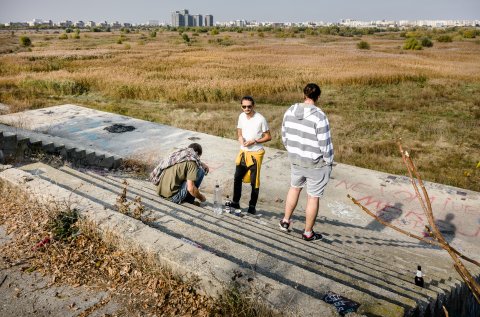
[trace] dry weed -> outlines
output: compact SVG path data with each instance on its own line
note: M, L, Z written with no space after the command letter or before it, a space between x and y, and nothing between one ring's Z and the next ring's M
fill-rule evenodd
M177 276L169 269L158 264L154 256L134 249L122 250L117 247L119 241L115 236L107 234L101 235L95 225L80 219L76 222L75 211L55 203L47 205L40 204L17 189L0 180L0 225L6 228L8 234L14 236L11 241L0 248L3 262L9 265L20 265L26 273L37 271L52 277L52 282L77 286L84 285L109 292L109 297L124 304L115 315L119 316L272 316L272 312L260 305L246 294L239 294L229 290L218 302L196 292L194 280L186 281ZM98 307L94 306L80 315L87 316ZM136 213L143 213L140 206ZM141 200L134 201L141 206Z

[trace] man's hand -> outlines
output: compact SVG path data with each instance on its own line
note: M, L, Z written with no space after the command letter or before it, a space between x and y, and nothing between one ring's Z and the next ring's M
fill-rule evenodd
M198 199L202 202L205 202L206 201L206 197L202 194L200 194L200 198Z
M248 140L250 141L245 141L243 144L243 146L247 147L252 145L256 143L256 141L254 140Z
M209 169L208 165L202 162L201 161L201 165L207 175L209 173Z

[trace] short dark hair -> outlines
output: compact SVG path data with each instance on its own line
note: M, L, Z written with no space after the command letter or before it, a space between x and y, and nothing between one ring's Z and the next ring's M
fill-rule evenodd
M319 86L318 85L313 83L310 83L306 85L304 89L304 94L307 98L311 99L316 102L321 94L321 90Z
M241 102L241 103L245 100L247 100L251 102L253 106L254 104L255 106L255 102L253 98L253 97L247 95L247 96L242 97Z
M202 148L200 144L197 143L193 143L189 145L188 148L192 148L197 154L199 156L203 155L202 154Z

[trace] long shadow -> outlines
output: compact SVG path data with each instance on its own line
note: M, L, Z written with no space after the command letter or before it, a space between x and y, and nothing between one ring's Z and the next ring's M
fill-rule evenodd
M357 253L357 250L345 244L340 240L329 241L324 238L322 245L325 243L330 244L330 248L326 249L330 252L320 249L320 245L315 245L315 249L333 256L339 257L348 261L352 261L351 257L345 258L345 249L349 250L351 253L355 253L358 260L355 264L379 271L400 280L411 282L411 272L406 269L397 268L397 270L393 271L396 275L389 272L392 271L391 263L383 264L383 259L367 256L363 253ZM272 232L273 236L278 236L278 230L274 230L268 226L259 226L256 222L249 217L243 219L252 223L249 225L266 232L267 231ZM129 187L135 188L140 192L144 192L149 196L153 196L156 198L151 200L159 204L162 202L157 201L157 194L152 190L145 190L145 187L139 188L130 183ZM108 177L106 180L89 173L90 176L103 181L109 180L108 182L112 187L122 188L118 179ZM450 287L441 283L441 282L436 283L433 279L433 285L447 291L450 291ZM399 242L403 242L393 239L386 239L370 238L378 241ZM342 250L338 251L334 245L335 241L339 244L343 244ZM284 242L271 238L273 240L295 248L297 247ZM197 211L204 212L203 209L192 206L192 209ZM259 234L246 228L243 230L248 231L256 236ZM385 244L376 242L371 244L378 246ZM398 246L393 243L386 244L392 246ZM414 246L418 248L424 248L415 244ZM338 225L338 222L330 222L333 224ZM236 223L229 223L235 226L239 224ZM357 228L365 230L362 226ZM307 248L313 245L308 244ZM428 249L429 245L424 247ZM331 252L336 252L336 254L332 254ZM164 205L168 205L167 201ZM400 247L406 247L401 245L400 245ZM217 226L222 227L217 224Z
M394 278L401 280L410 282L410 276L406 277L409 272L405 271L405 278L400 277L401 274L399 270L395 271L396 275L391 274L391 264L385 264L385 266L379 265L380 259L376 258L369 261L365 261L365 255L361 254L359 257L365 262L356 261L352 261L351 257L345 257L345 253L341 251L332 250L332 248L324 249L320 249L320 246L309 244L305 244L304 247L309 248L313 248L320 252L325 253L331 256L339 257L349 262L353 262L357 265L372 269L377 271L381 267L388 272L382 271L382 273L389 275ZM260 230L272 232L273 236L278 236L278 230L276 231L267 226L260 226L253 220L248 217L246 220L252 222L250 225ZM113 179L102 179L95 177L95 178L108 183L113 187L122 188L118 181ZM270 237L271 240L278 242L296 249L298 249L297 246L292 245L288 242L278 240ZM164 205L169 206L176 209L177 205L165 201ZM250 232L255 237L259 234L247 228L242 228L246 231ZM222 222L230 224L234 226L238 226L238 223L231 222L224 219ZM158 198L155 194L151 194L143 189L138 191L146 193L150 196L154 196ZM226 230L230 230L230 229L223 227L220 223L215 223L215 225ZM311 255L318 256L318 254L315 254L302 250L304 252ZM324 242L331 245L334 241L330 242L328 240L324 240ZM263 240L260 241L255 238L251 239L265 244ZM163 204L155 199L154 199L150 199L156 203ZM135 193L130 189L133 187L138 188L130 185L129 184L130 192ZM363 262L369 263L372 266L370 267ZM193 205L191 209L197 211ZM191 225L195 225L193 223L189 222ZM346 245L342 248L348 248ZM204 212L204 209L199 211ZM331 260L330 261L335 263L335 261ZM82 177L77 175L78 178ZM94 177L94 175L88 175ZM337 252L334 254L331 252ZM339 264L343 265L345 264L341 263Z
M381 297L387 300L387 297L381 295L364 288L360 286L349 283L340 278L313 269L313 268L279 256L269 251L243 241L222 233L217 232L213 232L208 228L199 224L195 224L190 221L177 217L186 211L180 211L181 212L176 216L172 214L169 215L177 220L194 226L205 231L216 235L220 237L241 245L246 245L250 248L258 251L271 257L289 264L293 264L307 271L317 274L359 290L375 297ZM380 288L386 289L401 296L414 300L419 298L401 292L384 285L379 284L353 274L339 270L336 266L332 266L323 264L323 266L339 273L347 276L357 281L362 281L368 284L375 285ZM252 240L269 247L276 250L276 246L270 243L260 240L255 237L251 237ZM96 202L103 205L106 204L85 193L77 193L80 195ZM215 225L231 232L232 232L232 228L226 228L210 221L204 219L202 220L211 225ZM232 256L228 256L232 261L243 266L245 265L243 261ZM300 259L311 263L311 259L297 254L295 256ZM157 208L153 205L143 203L147 207L156 210ZM225 254L212 248L215 254ZM172 231L158 224L167 231L173 233ZM329 260L332 262L340 265L344 264ZM410 288L404 288L405 290L412 291ZM116 194L116 192L106 189L106 190ZM316 255L306 251L305 252L311 255ZM238 232L236 234L241 235L244 233ZM315 262L317 263L315 264L322 265L322 263ZM417 295L424 296L424 295L420 293ZM68 189L68 185L63 187ZM396 286L401 289L404 287ZM395 301L396 305L400 304ZM263 272L265 269L261 268ZM380 280L380 278L374 277ZM182 235L176 234L178 236Z

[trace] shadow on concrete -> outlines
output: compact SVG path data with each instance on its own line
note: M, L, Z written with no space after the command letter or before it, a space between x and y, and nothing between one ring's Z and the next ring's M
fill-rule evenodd
M388 205L376 212L377 216L382 220L389 223L393 222L397 218L401 217L403 204L401 203L396 203L392 206ZM369 230L377 231L381 231L385 229L385 226L375 220L372 220L365 228Z
M456 231L456 227L452 222L453 218L454 219L455 215L451 213L449 213L445 216L445 220L436 220L435 223L438 228L448 243L452 242L455 237Z
M274 262L283 262L285 267L294 266L317 275L337 282L378 298L406 307L403 303L373 290L370 286L376 286L380 290L386 290L414 300L425 295L408 286L399 285L392 287L391 279L395 279L410 282L408 272L393 271L387 263L380 263L378 258L366 259L365 254L356 254L351 247L349 252L345 254L344 247L338 248L334 246L334 240L325 239L325 243L317 244L303 241L298 237L284 235L264 222L259 222L257 218L247 216L241 221L225 218L209 220L212 215L201 215L207 211L192 205L179 207L175 204L159 198L154 192L129 185L128 198L132 199L139 194L144 196L143 203L146 208L162 215L153 223L147 223L151 226L156 228L169 235L180 239L185 237L201 245L201 241L195 241L196 236L188 232L176 232L165 225L172 220L162 221L163 216L167 216L215 236L219 239L224 239L259 252ZM324 296L316 290L286 278L279 272L274 272L268 267L256 266L256 271L266 276L297 289L312 296L319 297ZM104 190L116 195L120 193L123 186L120 182L97 176L98 184L87 178L71 174L75 177L98 186ZM211 245L203 249L251 270L254 263L249 263L234 254L227 253ZM106 205L105 201L100 201L88 194L76 191L77 194L102 205ZM170 207L174 212L164 212L160 206ZM118 190L111 189L98 183L107 183ZM56 184L71 191L76 189ZM261 230L261 235L252 229ZM218 230L213 231L211 226L215 226ZM376 274L378 269L382 270L381 274ZM113 205L107 204L110 208L115 209ZM45 177L39 176L48 181L52 181ZM88 177L96 177L89 173ZM284 256L285 252L289 252L288 256ZM63 170L64 174L70 172Z

